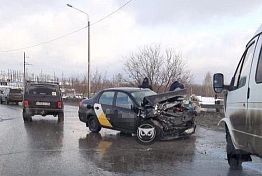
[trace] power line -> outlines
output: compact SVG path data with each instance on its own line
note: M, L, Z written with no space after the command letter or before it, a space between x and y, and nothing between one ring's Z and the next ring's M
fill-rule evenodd
M85 26L83 27L78 29L71 32L67 33L64 34L49 40L37 43L37 44L30 45L18 48L5 50L0 50L1 53L9 52L13 52L23 50L32 48L47 44L48 44L55 41L62 39L68 36L81 31L87 28L87 26ZM100 19L95 22L90 24L90 26L93 26L103 21L107 18L118 12L120 10L134 0L129 0L117 9Z
M41 45L47 44L58 40L73 34L78 32L88 27L86 26L84 27L83 27L74 31L67 33L52 39L46 41L40 42L36 44L23 47L13 49L5 50L1 50L0 52L13 52L27 49L37 47Z
M130 0L128 1L121 6L117 9L114 11L110 13L104 17L100 19L93 23L91 23L91 25L95 25L100 22L111 16L116 13L124 7L133 1L134 0Z

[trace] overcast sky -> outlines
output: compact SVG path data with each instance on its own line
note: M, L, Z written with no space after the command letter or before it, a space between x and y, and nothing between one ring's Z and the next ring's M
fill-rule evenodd
M201 83L206 72L223 72L227 78L231 77L248 40L250 39L262 22L262 0L249 0L222 0L216 1L204 0L134 0L109 18L91 27L91 63L92 71L97 69L110 75L114 73L123 73L123 58L144 45L159 44L164 48L173 48L182 55L188 67L194 76L194 82ZM43 42L80 28L86 25L86 16L66 6L69 3L89 13L91 24L123 5L128 0L44 0L1 0L0 23L0 51L19 48ZM41 46L14 52L0 52L1 69L22 69L23 51L27 53L27 61L33 65L28 67L29 71L37 73L41 71L52 74L56 71L57 75L79 75L85 73L87 66L87 31L83 30L79 32L57 41Z

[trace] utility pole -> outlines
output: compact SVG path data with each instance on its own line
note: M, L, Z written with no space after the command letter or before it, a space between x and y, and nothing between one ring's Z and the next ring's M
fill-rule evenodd
M87 79L88 83L88 100L90 97L90 22L88 17L88 81Z
M24 54L24 70L23 79L24 85L25 87L26 80L25 79L26 75L25 70L26 72L26 66L25 55L25 51Z

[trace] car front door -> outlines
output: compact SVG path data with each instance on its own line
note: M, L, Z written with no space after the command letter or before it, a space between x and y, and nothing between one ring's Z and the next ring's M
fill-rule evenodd
M115 95L115 91L105 91L104 93L103 91L99 98L97 103L94 104L94 110L98 119L99 123L104 127L112 128L114 127L113 120L114 118L113 103Z
M235 141L233 141L238 148L244 149L248 150L248 142L250 137L248 134L247 105L247 96L249 89L249 79L251 64L253 59L254 51L256 47L257 38L255 38L246 48L246 49L238 65L237 69L233 78L231 82L231 86L232 90L228 92L227 99L226 112L226 116L230 118L230 120L232 127L232 132L234 133L234 137Z
M258 42L256 51L254 57L251 71L250 76L249 89L248 110L249 132L249 133L252 137L250 141L250 147L253 151L251 152L258 154L262 157L262 96L261 92L262 88L262 52L261 48L262 44L262 38L260 35Z
M127 94L123 92L117 92L115 104L115 117L117 117L117 121L118 123L117 125L119 129L122 129L129 132L133 132L135 131L135 127L137 116L137 115L134 111L134 103L130 96Z

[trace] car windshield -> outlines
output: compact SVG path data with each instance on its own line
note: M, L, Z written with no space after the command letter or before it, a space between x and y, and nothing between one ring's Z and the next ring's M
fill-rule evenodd
M21 93L23 91L20 89L10 89L10 93Z
M28 91L29 94L32 95L37 95L42 96L40 95L51 96L58 96L58 89L55 87L51 87L37 86L33 86L35 87L30 87Z
M135 99L140 106L142 102L144 98L144 97L153 95L157 95L155 94L157 93L151 90L143 90L141 91L137 91L130 94L135 98Z

